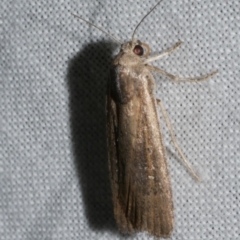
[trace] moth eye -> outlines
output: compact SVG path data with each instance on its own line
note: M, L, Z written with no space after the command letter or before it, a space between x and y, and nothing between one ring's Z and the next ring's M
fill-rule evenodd
M144 50L142 46L138 45L136 45L133 50L133 51L136 55L141 56L144 54Z

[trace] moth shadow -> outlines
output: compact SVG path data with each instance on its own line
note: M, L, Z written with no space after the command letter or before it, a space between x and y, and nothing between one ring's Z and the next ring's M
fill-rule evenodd
M112 42L102 41L95 43L91 43L83 47L83 49L72 58L69 63L67 78L69 90L70 117L71 137L74 156L74 161L78 177L83 200L85 215L91 228L99 230L102 229L108 229L115 232L117 229L114 219L108 168L107 155L106 130L106 114L105 105L107 81L109 76L109 68L112 58L113 49L116 47Z

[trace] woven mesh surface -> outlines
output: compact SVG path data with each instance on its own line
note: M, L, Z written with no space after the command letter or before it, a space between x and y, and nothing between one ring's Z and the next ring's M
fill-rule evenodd
M77 0L56 1L30 0L14 1L2 0L0 6L1 17L0 54L1 93L0 102L0 165L1 178L0 185L0 239L6 240L81 239L153 239L145 233L129 236L122 235L118 232L113 219L110 188L108 175L105 124L105 92L111 58L119 47L106 34L73 17L70 13L75 13L99 25L122 41L130 39L132 31L141 18L157 1L135 1L119 0L91 1ZM240 239L239 208L240 154L239 148L240 142L240 99L239 63L240 55L240 1L211 0L207 1L185 0L164 0L160 5L143 23L138 30L136 36L140 40L149 44L153 53L164 51L180 40L184 42L180 49L164 59L155 62L154 65L181 76L200 76L217 69L220 73L205 83L174 83L166 77L156 74L156 96L162 100L172 121L178 141L190 162L203 178L203 183L196 183L181 162L172 145L166 128L163 123L164 139L168 154L168 161L172 184L175 209L175 229L171 239L206 240L215 239Z

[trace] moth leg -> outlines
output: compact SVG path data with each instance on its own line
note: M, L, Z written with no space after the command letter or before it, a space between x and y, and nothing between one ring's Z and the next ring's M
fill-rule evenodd
M174 81L178 82L179 81L188 81L193 82L204 81L215 75L218 71L215 71L202 77L188 78L183 78L172 74L165 71L161 69L151 65L147 65L147 66L151 71L155 71L160 73L170 78Z
M175 45L164 52L158 55L154 56L151 57L145 60L144 63L149 63L153 61L157 60L168 55L178 48L178 46L179 48L181 44L182 46L182 42L180 41L175 44Z
M171 123L167 112L161 101L162 100L156 99L157 102L161 109L161 111L163 115L165 122L170 133L171 138L174 146L178 153L181 157L183 161L195 179L200 182L201 180L201 179L194 170L183 153L177 142L173 129L172 125Z

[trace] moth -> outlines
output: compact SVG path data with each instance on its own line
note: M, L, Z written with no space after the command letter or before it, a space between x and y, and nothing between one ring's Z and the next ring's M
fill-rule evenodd
M174 223L173 202L169 174L166 159L166 153L162 136L157 108L159 104L171 136L174 145L177 151L195 178L200 179L189 164L176 141L171 124L166 111L161 101L156 99L154 94L155 84L154 78L151 72L158 72L170 78L175 81L200 81L205 80L214 75L216 71L203 77L193 78L181 78L149 64L149 63L169 54L180 46L181 42L161 54L154 56L150 56L150 47L146 44L134 38L137 29L145 18L156 8L160 1L143 18L134 30L131 41L122 43L111 35L107 33L112 38L121 44L120 50L114 59L112 63L108 84L107 97L107 128L109 168L115 219L120 230L126 233L133 233L139 231L145 231L157 237L169 237L173 231ZM78 16L74 15L104 32L104 30Z

